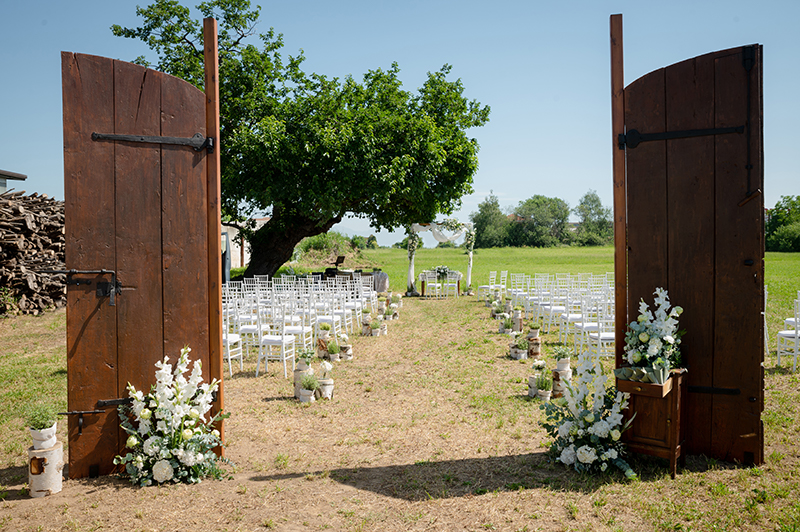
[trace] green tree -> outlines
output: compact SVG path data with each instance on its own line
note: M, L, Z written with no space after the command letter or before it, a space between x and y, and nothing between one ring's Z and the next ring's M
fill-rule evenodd
M487 123L490 109L464 97L462 81L448 79L451 69L449 64L430 74L416 94L401 89L398 65L367 72L360 83L350 76L343 80L302 72L303 54L283 60L280 54L283 39L272 30L260 36L261 48L246 42L254 34L260 8L251 9L249 0L210 0L196 6L202 15L219 19L221 141L223 214L242 221L257 212L268 212L271 220L248 236L253 255L245 275L273 274L290 256L300 239L326 232L347 214L369 219L373 228L391 230L413 223L433 221L439 214L450 214L460 206L460 197L472 191L472 180L478 165L476 140L466 136L466 130ZM159 0L145 8L136 8L144 23L138 28L111 27L115 35L143 40L159 57L156 68L203 87L202 27L177 0ZM136 61L146 65L144 57Z
M507 218L500 209L498 198L491 193L488 197L478 205L478 213L474 212L470 214L470 218L474 225L475 235L475 248L501 247L505 245L509 226L509 222Z
M513 213L515 217L510 225L508 241L509 245L516 246L548 247L563 243L568 243L571 235L567 229L567 225L570 211L569 206L564 200L535 194L533 197L519 203Z
M780 238L776 238L776 234L781 227L792 225L800 222L800 196L793 196L782 196L773 209L767 209L766 216L765 230L766 246L767 251L785 251L786 243L786 230L782 231ZM779 240L784 244L778 245ZM779 247L783 249L776 249Z
M578 205L573 211L580 219L577 231L576 240L581 245L601 245L609 243L613 238L613 229L611 213L611 209L603 206L599 197L595 190L589 190L580 200Z

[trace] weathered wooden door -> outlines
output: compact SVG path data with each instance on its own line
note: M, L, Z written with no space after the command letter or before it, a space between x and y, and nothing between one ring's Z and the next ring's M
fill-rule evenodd
M112 472L113 458L125 446L115 405L102 402L127 397L127 383L147 392L154 382L155 362L168 355L174 362L184 344L192 347L191 358L202 360L204 379L219 378L219 348L215 347L214 322L219 310L213 295L219 284L219 265L208 267L217 251L209 252L209 243L219 239L219 230L209 231L213 225L207 166L213 155L189 146L134 142L94 137L92 133L172 137L206 136L206 99L204 93L180 79L133 64L95 56L63 52L62 57L65 180L66 268L77 271L68 278L67 332L69 428L69 474L72 479ZM107 295L101 293L105 283L117 282L118 290Z
M763 326L764 294L762 88L761 46L753 45L702 55L647 74L624 88L624 113L625 137L618 139L626 157L628 276L627 323L636 319L640 298L652 305L654 288L667 288L673 304L685 308L680 324L687 331L681 348L689 371L685 420L688 452L748 463L763 462L763 431L760 415L763 408Z

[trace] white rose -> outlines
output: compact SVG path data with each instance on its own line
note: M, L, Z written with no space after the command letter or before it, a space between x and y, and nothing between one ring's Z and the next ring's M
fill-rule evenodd
M613 441L618 441L621 435L620 431L616 429L612 429L609 433Z
M174 472L172 467L168 460L158 460L153 466L153 479L157 482L162 483L171 480L173 477Z
M574 451L574 446L571 446L564 448L558 460L566 465L570 465L574 464L576 456L575 449Z

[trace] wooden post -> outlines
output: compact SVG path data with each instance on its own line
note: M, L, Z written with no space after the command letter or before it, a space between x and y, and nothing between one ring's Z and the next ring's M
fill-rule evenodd
M220 379L217 402L212 412L213 416L224 408L224 383L222 378L224 370L223 362L221 310L221 278L222 274L221 255L221 201L219 91L218 76L219 72L217 22L214 18L205 18L204 23L204 51L205 73L206 115L206 136L214 139L214 151L207 156L208 212L208 256L209 338L209 373L212 378L216 377ZM218 428L224 440L224 422L220 421Z
M627 237L625 151L618 148L618 136L624 133L624 78L622 14L610 15L612 123L613 177L614 191L613 197L614 211L615 273L615 344L616 366L620 366L623 360L625 332L628 318L627 313Z

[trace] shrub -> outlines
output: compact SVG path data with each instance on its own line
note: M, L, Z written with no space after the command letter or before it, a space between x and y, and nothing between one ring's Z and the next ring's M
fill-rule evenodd
M301 387L306 390L315 391L319 388L319 382L317 376L307 374L302 377L301 383Z
M766 247L767 251L790 252L800 252L800 222L796 222L791 224L781 226L776 229L773 234L767 238Z

